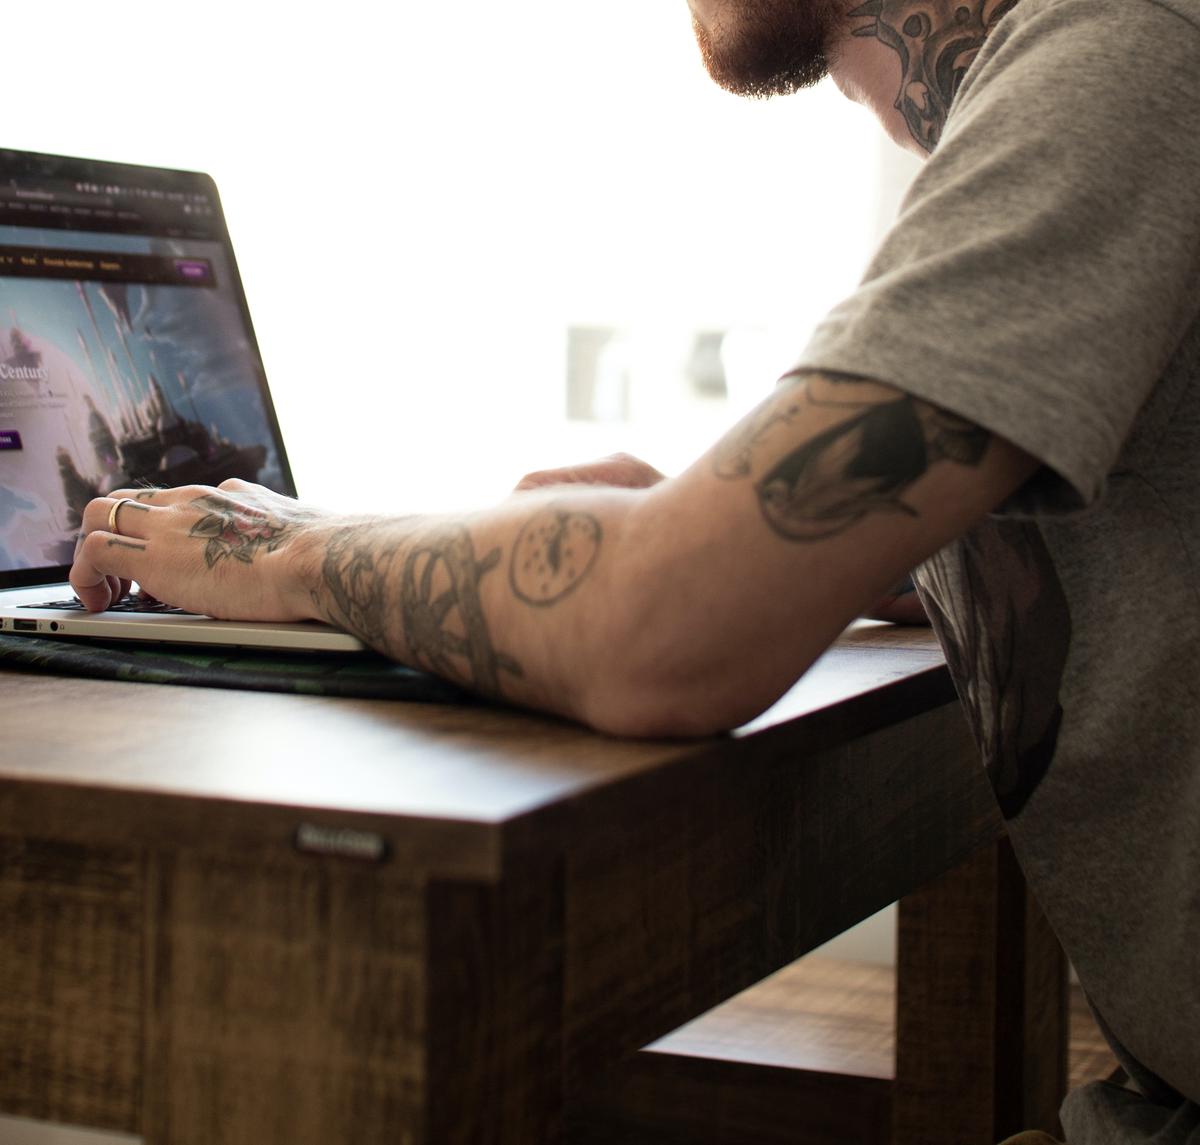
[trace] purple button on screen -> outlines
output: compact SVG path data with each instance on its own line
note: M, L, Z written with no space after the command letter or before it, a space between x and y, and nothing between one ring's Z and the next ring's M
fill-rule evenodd
M0 430L0 450L20 450L23 448L20 434L17 430Z
M174 263L176 270L183 278L194 281L207 281L211 276L211 267L207 261L176 259Z

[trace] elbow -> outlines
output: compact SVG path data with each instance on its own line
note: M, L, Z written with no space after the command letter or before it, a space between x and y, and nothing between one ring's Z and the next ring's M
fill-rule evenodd
M596 627L575 665L577 674L572 715L599 732L619 737L663 739L703 738L726 733L755 718L777 701L814 661L824 646L808 640L780 640L769 633L747 632L716 611L707 625L676 623L661 610L656 614L630 608L610 611L607 624Z
M728 566L730 543L725 534L715 534L698 547L663 539L676 525L648 511L627 524L621 535L621 547L597 593L599 606L575 629L569 664L561 665L571 678L571 715L599 732L629 738L698 738L724 734L758 716L788 690L834 636L827 608L813 617L793 611L783 629L776 609L760 606L764 591L750 592L737 585Z
M610 686L597 690L600 694L587 697L579 714L583 722L597 732L621 738L650 739L684 739L703 738L720 734L737 725L737 721L714 720L686 703L682 697L670 695L666 688L652 688L634 695Z
M704 738L724 733L744 721L713 719L709 713L697 710L680 697L669 695L666 689L655 689L636 695L620 695L616 689L606 688L604 695L590 698L580 714L582 721L594 730L614 737L640 739L687 739Z
M666 739L702 738L723 734L753 719L772 704L790 685L792 680L774 684L757 677L747 666L735 662L708 665L682 672L663 662L645 667L617 659L609 670L598 672L580 696L578 718L598 732L625 738Z

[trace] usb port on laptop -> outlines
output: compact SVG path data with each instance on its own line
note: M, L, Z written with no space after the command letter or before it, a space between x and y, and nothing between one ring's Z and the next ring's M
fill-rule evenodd
M35 632L38 630L37 621L24 619L14 619L12 623L14 631Z

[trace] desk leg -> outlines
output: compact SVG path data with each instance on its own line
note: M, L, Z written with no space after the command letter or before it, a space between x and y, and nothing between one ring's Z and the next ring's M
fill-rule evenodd
M498 884L433 883L428 893L427 1088L428 1111L426 1141L429 1145L552 1145L562 1140L563 1070L563 880L561 864L506 862L504 879Z
M893 1113L894 1145L990 1145L1026 1128L1057 1132L1057 1110L1066 1089L1068 1029L1066 964L1057 940L1026 886L1008 840L983 847L955 869L901 900L898 927L897 990L897 1071Z

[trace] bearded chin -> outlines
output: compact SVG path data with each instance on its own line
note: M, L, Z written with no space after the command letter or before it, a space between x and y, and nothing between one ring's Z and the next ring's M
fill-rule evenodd
M803 7L790 0L780 4L759 1L741 7L733 29L719 23L714 30L707 29L693 16L693 25L703 62L711 78L722 88L736 95L761 99L790 94L816 84L828 74L826 47L833 32L833 20L827 11L814 11L820 6L814 5L802 16Z

